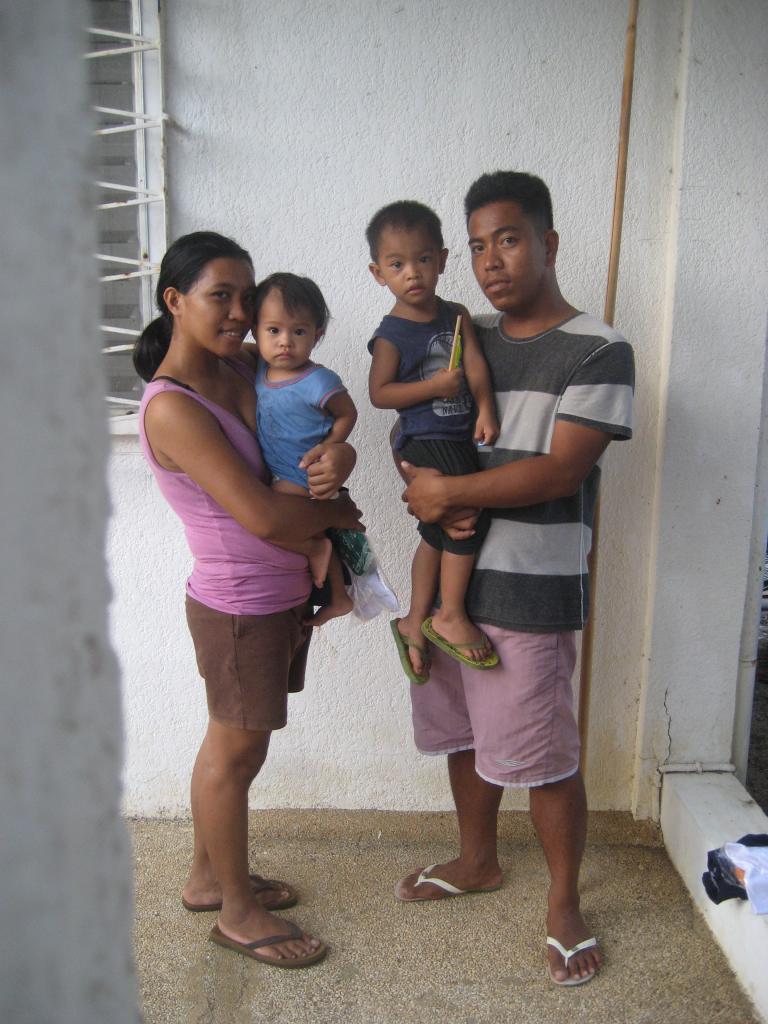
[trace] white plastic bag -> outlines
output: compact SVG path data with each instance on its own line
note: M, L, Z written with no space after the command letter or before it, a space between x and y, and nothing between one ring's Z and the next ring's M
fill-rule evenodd
M345 587L353 603L352 613L362 621L368 621L383 611L394 613L399 612L399 603L397 597L380 569L369 535L349 529L334 529L329 531L336 553L348 570L351 583Z
M399 603L397 597L382 572L375 557L367 572L360 576L350 573L351 582L346 589L353 602L353 613L360 621L368 621L383 611L395 614L399 613Z

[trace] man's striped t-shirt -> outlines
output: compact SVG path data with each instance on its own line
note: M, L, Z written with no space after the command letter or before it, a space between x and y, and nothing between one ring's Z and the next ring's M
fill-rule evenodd
M501 329L501 314L477 318L474 325L491 372L501 432L494 448L481 459L486 469L547 453L556 421L565 420L604 431L616 439L631 438L634 367L632 348L618 332L590 315L580 313L543 334L529 339L511 339ZM477 561L467 596L467 610L473 620L515 630L534 632L551 632L580 629L587 619L589 600L587 562L601 470L602 457L574 495L525 507L491 510L492 524Z

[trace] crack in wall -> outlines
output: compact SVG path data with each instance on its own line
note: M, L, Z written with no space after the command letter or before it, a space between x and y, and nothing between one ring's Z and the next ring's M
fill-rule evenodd
M669 687L664 690L663 705L666 722L667 746L666 753L660 764L665 764L670 763L672 746L671 725L671 715L668 704Z

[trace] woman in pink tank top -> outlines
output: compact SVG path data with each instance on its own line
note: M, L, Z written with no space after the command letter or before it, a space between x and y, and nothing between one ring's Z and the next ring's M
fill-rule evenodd
M213 232L197 232L176 240L163 259L155 295L161 316L149 325L135 344L134 364L147 385L140 411L140 434L144 453L166 499L182 521L195 564L187 585L187 617L208 701L209 724L193 770L191 796L195 838L192 866L181 899L190 911L219 910L219 918L210 935L213 941L263 962L282 967L302 967L323 959L328 947L271 911L294 905L298 897L287 883L250 874L247 856L247 798L249 786L265 761L272 730L286 724L287 693L301 689L311 629L307 604L310 582L305 552L311 537L328 528L359 527L359 512L348 498L316 501L272 491L256 438L254 371L250 356L240 350L252 323L255 283L250 255L233 241ZM332 495L352 470L356 456L348 445L336 445L315 462L313 451L305 457L313 497Z

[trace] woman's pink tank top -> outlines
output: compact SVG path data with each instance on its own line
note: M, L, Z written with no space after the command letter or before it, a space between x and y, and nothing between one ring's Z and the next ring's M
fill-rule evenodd
M287 610L304 602L311 591L307 560L302 556L276 547L250 533L243 527L186 474L169 471L156 461L146 437L143 417L147 406L156 395L166 391L177 391L202 405L215 417L228 440L258 478L266 483L269 478L256 437L235 415L200 395L168 380L161 379L147 385L139 411L139 427L141 446L163 495L183 523L187 540L194 559L193 571L187 582L187 592L192 598L213 609L236 615L260 615ZM230 362L231 366L250 381L254 376L244 365Z

